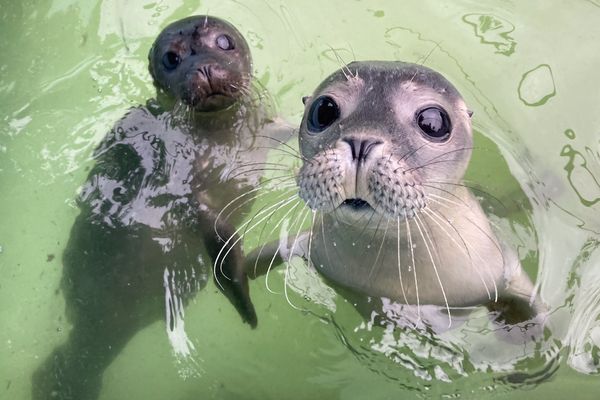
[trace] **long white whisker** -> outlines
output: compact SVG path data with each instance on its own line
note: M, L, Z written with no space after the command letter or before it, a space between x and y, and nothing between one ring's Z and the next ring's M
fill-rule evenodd
M416 295L417 303L417 313L418 315L417 324L419 324L421 320L420 307L420 302L418 284L416 269L415 259L414 254L414 250L409 220L405 213L405 220L408 238L409 240L409 245L412 263L413 274L414 278Z
M284 278L284 293L287 303L295 309L299 310L303 310L303 309L293 304L288 294L288 288L289 268L289 264L294 253L295 247L297 243L298 239L298 234L293 243L289 253L288 262L285 269ZM301 229L305 222L308 215L308 209L303 212L304 216L299 226L299 230Z
M230 278L225 275L222 268L225 260L229 253L233 250L234 246L238 243L245 237L246 233L253 231L255 227L256 227L260 224L267 219L271 217L276 210L261 219L255 224L249 228L244 230L244 234L239 236L231 245L224 255L220 258L219 269L220 272L225 278L230 280ZM227 244L238 232L236 231L228 240L221 249L217 258L218 260L220 254ZM282 205L283 208L285 206L294 200L293 198L287 203Z
M224 206L221 210L217 215L215 219L215 222L213 227L215 232L220 240L224 240L220 235L217 228L217 224L225 210L229 208L232 204L244 197L252 193L256 193L258 191L262 189L262 187L258 187L248 191L236 197ZM272 193L273 192L266 191L264 192L245 200L249 202L257 200L259 198ZM233 212L247 203L244 201L239 207L231 211ZM289 194L293 190L286 190L283 195ZM286 186L281 187L286 189ZM288 186L292 188L292 185ZM230 213L228 217L232 214Z
M377 255L373 263L371 268L367 279L370 279L374 271L380 256L387 234L389 226L389 219L386 219L386 227L384 233L383 238L379 247Z
M432 197L436 199L442 200L459 207L468 207L464 204L458 203L442 196L437 195L432 193L428 193L427 196L428 198Z
M423 209L423 212L434 222L438 225L438 226L458 248L461 251L468 257L472 268L476 271L480 279L483 284L488 297L491 301L491 294L487 285L484 278L479 270L474 264L468 248L457 229L453 227L451 223L447 220L438 215L434 210ZM452 227L459 236L463 242L463 246L460 246L458 242L454 238L436 219L439 219L444 223Z
M431 251L427 240L431 241L428 231L425 231L427 238L426 240L424 233L423 235L424 226L422 230L420 224L422 224L419 215L415 212L415 222L421 236L424 242L429 256L440 287L444 300L448 316L449 323L447 328L450 328L452 322L451 315L448 302L442 282L440 277ZM434 242L431 242L432 247Z
M267 271L265 278L265 285L268 291L275 294L276 292L271 289L268 282L269 282L269 276L272 266L277 255L280 252L281 248L281 242L272 258L268 268ZM297 201L299 202L292 208L283 216L273 230L277 230L280 225L281 225L283 221L285 221L289 214L291 214L296 207L298 207L298 205L303 204L301 201Z
M311 264L311 257L313 233L313 229L315 224L316 216L317 212L314 210L312 210L313 216L309 233L308 251L307 258L307 262Z
M397 256L398 272L401 289L404 298L405 304L408 304L408 302L402 278L401 265L400 241L400 217L398 217L397 220Z
M224 275L222 269L223 260L221 260L221 255L233 238L243 229L250 223L252 222L254 218L252 220L248 221L243 224L223 243L222 247L216 257L214 261L213 269L213 273L215 280L220 287L224 289L217 277L217 273L216 268L220 260L219 269L222 275L229 279L229 278ZM293 195L285 199L270 206L258 213L255 217L263 214L275 208L281 207L286 205L297 199L295 195ZM258 224L270 216L262 218L257 224ZM234 244L234 245L242 238L240 237ZM228 254L233 246L226 252Z

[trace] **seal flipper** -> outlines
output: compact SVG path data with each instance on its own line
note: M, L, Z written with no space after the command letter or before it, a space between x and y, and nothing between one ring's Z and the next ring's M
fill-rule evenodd
M533 284L525 273L521 271L519 263L518 268L508 283L507 287L499 293L498 301L493 301L487 304L487 308L491 311L497 312L499 315L495 320L506 324L512 325L527 321L534 320L537 316L546 312L547 308L539 298L535 296Z
M238 237L233 226L225 221L220 220L215 223L213 218L205 214L206 221L202 221L209 226L215 226L217 232L207 232L204 236L205 247L213 261L215 283L236 309L240 315L243 321L249 324L254 329L257 325L257 316L252 302L250 297L248 279L244 266L245 264L240 243L236 242Z

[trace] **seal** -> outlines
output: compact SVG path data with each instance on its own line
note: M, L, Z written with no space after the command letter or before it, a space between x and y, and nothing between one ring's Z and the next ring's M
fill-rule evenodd
M252 204L247 201L219 219L219 212L239 196L258 187L267 151L292 132L275 118L269 97L252 82L252 63L248 45L238 30L226 21L210 16L193 16L170 24L159 34L149 53L149 70L157 90L157 97L148 101L147 105L133 108L121 119L96 149L94 156L95 163L81 191L78 202L81 211L74 224L63 257L62 291L65 297L67 315L73 326L66 342L54 350L33 376L33 399L93 399L99 396L103 372L138 330L160 319L166 319L168 334L175 332L182 315L182 308L214 275L221 288L246 322L254 327L258 321L249 295L247 278L243 268L244 255L239 241L224 241L235 236L235 227ZM220 257L219 268L210 269L224 247L228 257Z
M328 280L349 292L415 306L432 305L445 307L451 324L451 309L484 305L500 314L499 319L511 324L530 319L543 309L530 280L521 267L515 252L499 240L477 200L461 180L468 165L472 149L471 114L457 89L440 74L424 66L400 62L365 61L351 63L324 80L310 97L304 99L306 106L299 133L299 142L302 164L297 179L299 195L315 214L311 231L277 247L285 260L295 254L303 256Z

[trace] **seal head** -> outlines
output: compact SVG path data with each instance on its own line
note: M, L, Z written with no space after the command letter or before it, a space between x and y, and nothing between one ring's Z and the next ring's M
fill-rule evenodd
M252 67L251 57L249 47L240 32L230 23L215 17L199 15L186 18L170 24L159 34L149 53L149 71L160 94L165 94L172 99L178 100L198 111L214 111L229 107L249 91Z

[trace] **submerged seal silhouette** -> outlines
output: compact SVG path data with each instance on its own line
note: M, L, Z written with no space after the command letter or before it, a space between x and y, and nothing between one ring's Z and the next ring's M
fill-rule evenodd
M210 267L225 246L228 257L221 257L214 274L221 288L246 322L254 327L257 322L243 266L243 255L240 243L226 243L224 239L235 235L235 227L252 203L246 202L222 218L218 218L220 211L235 198L259 185L268 149L290 133L287 128L274 120L269 98L251 83L252 64L249 49L242 35L227 21L207 16L193 16L170 24L158 36L149 53L150 69L158 97L128 111L100 144L94 154L95 163L77 201L81 211L74 224L63 257L61 288L65 298L67 316L73 327L66 342L56 348L33 375L33 399L95 399L100 393L103 373L136 332L157 320L166 319L168 334L173 334L181 324L182 309L206 283L213 273Z
M536 298L534 288L513 250L499 241L475 197L461 181L469 162L472 146L470 114L459 92L440 74L424 66L400 62L365 61L351 63L324 80L310 97L304 99L306 107L299 134L299 141L302 163L297 179L299 195L316 214L310 232L297 236L280 257L289 259L291 251L308 259L315 269L333 283L364 295L383 298L410 305L439 305L447 310L450 323L450 308L484 305L501 313L500 318L509 323L529 320L544 308Z

